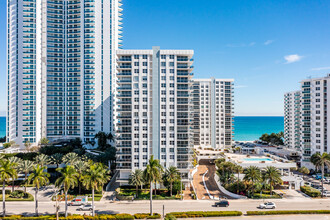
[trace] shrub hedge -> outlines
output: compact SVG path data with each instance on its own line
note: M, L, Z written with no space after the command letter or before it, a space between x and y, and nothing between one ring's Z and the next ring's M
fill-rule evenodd
M94 217L90 216L80 215L73 215L66 217L68 218L62 217L58 218L61 220L133 220L135 219L133 215L122 213L123 214L107 215L99 215ZM14 215L6 217L1 217L0 219L3 220L56 220L56 217L53 215L48 215L36 217L24 217L20 215Z
M280 210L278 211L247 211L247 215L278 215L295 214L330 214L330 210Z
M309 186L301 186L300 189L301 191L311 197L319 197L321 194L321 192Z
M230 216L241 216L242 214L242 212L238 211L191 211L187 212L172 212L167 214L166 217L173 216L177 218L192 218L207 217L211 217Z
M157 213L153 213L152 217L149 213L138 213L134 215L135 219L160 219L161 217L161 215Z

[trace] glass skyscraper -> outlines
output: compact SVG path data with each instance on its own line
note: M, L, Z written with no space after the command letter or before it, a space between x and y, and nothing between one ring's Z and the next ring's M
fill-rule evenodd
M21 146L27 141L33 144L39 142L42 137L46 137L50 140L81 138L83 142L94 140L94 136L98 131L111 132L113 128L112 123L112 96L114 88L114 78L116 57L114 52L120 47L121 35L121 0L8 0L7 8L8 12L7 54L8 58L8 82L7 141L14 141Z

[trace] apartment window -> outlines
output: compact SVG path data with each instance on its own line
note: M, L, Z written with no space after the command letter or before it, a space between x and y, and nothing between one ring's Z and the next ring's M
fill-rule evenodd
M147 148L143 148L143 152L147 152Z
M161 152L164 153L166 152L166 148L161 148Z
M143 60L144 59L147 59L148 55L142 55Z
M170 60L171 59L174 59L174 55L169 55Z
M166 80L166 76L161 76L161 80Z
M174 155L170 155L170 159L175 159L175 156Z
M161 59L166 59L166 55L161 55Z
M134 59L139 59L139 55L134 55Z
M134 62L134 66L139 66L139 62Z
M174 69L170 69L170 73L174 73Z
M143 62L143 66L147 66L148 65L147 62Z
M170 152L174 152L174 148L170 148L169 150Z
M139 152L139 148L134 148L134 152L138 153Z
M134 69L134 73L139 73L139 69Z
M161 66L164 67L166 67L166 62L161 62Z
M170 67L174 67L174 62L170 62L169 65Z
M166 160L164 159L166 159L166 155L162 155L161 158L162 159Z
M143 69L143 73L147 73L147 69Z
M164 74L166 73L166 69L161 69L161 73L165 73Z

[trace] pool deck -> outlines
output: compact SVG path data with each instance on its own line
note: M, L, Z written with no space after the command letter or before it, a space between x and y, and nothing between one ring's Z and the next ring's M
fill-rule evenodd
M282 161L276 160L275 159L260 155L250 155L248 158L247 155L241 154L226 153L225 155L227 159L227 160L240 165L244 168L251 166L256 166L260 168L263 168L268 166L272 166L276 167L280 169L289 169L293 167L297 167L295 163L283 160Z

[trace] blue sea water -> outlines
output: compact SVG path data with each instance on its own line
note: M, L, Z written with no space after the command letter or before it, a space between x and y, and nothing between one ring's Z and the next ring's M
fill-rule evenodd
M264 133L272 133L272 132L276 133L284 130L284 117L273 117L267 116L263 117L259 116L235 116L234 119L234 125L235 129L234 130L234 141L252 141L257 139ZM6 136L6 117L0 117L0 137Z
M277 132L283 131L284 133L284 117L280 116L238 116L234 117L234 140L237 141L253 141L259 139L260 136L265 133L279 133Z

